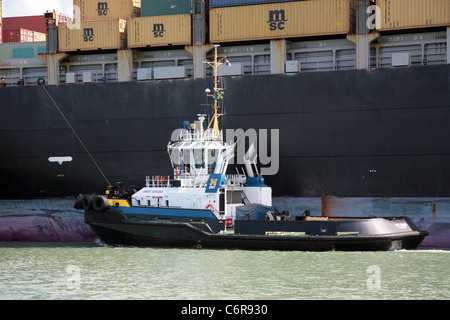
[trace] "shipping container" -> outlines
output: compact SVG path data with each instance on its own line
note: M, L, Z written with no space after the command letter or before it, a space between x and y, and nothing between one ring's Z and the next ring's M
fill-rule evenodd
M193 0L141 0L142 8L142 16L144 17L153 16L172 15L187 14L191 14L193 9Z
M133 48L151 46L186 45L191 43L191 14L184 14L182 15L158 16L134 18L128 20L128 47Z
M71 21L72 19L72 18L63 14L57 14L57 18L58 24L62 23L66 23Z
M33 31L25 29L20 28L18 29L7 29L3 28L2 33L2 42L6 43L13 42L33 42Z
M3 18L3 29L17 29L21 28L38 32L45 33L47 32L47 28L43 13L42 15L30 16L13 17Z
M377 3L380 9L381 18L379 30L388 30L429 27L440 26L446 26L450 25L450 0L378 0Z
M210 0L210 7L214 8L221 7L235 6L250 5L264 4L271 3L287 2L294 1L298 1L296 0Z
M239 41L263 39L274 39L321 35L344 34L348 33L350 29L350 2L347 0L315 0L313 1L301 1L245 6L214 8L210 9L210 38L211 42L222 42Z
M81 21L81 28L68 28L66 23L59 25L59 48L61 52L97 50L101 49L105 50L110 49L118 49L126 47L126 20L120 19L116 19L112 20Z
M20 43L0 43L0 59L7 59L22 58L20 59L29 58L37 58L39 54L46 54L46 42L36 42Z
M0 43L2 43L2 26L0 23Z
M80 9L80 21L101 20L124 19L140 16L141 12L141 0L103 0L99 1L85 0L73 0L74 10L74 19L77 20L75 6L78 6Z
M46 41L46 34L44 33L33 31L33 41L36 42Z

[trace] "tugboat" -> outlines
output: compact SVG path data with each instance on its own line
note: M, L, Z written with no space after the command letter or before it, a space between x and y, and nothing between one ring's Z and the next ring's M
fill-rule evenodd
M213 68L214 90L205 89L207 96L213 97L213 114L205 130L204 126L206 115L200 114L193 124L185 120L182 128L173 134L167 148L173 170L173 176L147 176L145 188L131 192L124 191L121 184L108 187L105 195L80 195L76 201L74 207L85 211L85 222L89 224L100 239L106 244L143 247L168 247L224 249L323 251L333 250L362 251L416 249L429 233L419 230L408 217L378 218L346 218L311 216L308 210L301 214L276 210L272 205L272 189L265 184L263 177L258 171L252 145L244 157L245 171L227 175L228 163L233 157L237 142L232 144L223 141L223 133L219 128L219 119L222 115L220 103L224 88L219 87L218 67L226 63L226 58L218 59L217 44L214 48L214 62L205 62Z

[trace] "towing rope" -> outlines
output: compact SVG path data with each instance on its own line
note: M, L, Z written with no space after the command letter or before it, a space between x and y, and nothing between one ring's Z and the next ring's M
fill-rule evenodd
M39 84L43 89L46 93L50 99L69 127L84 149L91 159L94 164L97 168L109 186L111 185L109 181L89 151L70 123L56 103L42 82L39 82Z

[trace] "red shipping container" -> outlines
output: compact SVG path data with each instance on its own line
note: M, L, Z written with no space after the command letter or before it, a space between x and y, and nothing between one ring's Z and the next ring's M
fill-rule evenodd
M0 43L2 43L2 26L0 23Z
M43 33L47 33L46 22L43 15L36 16L32 16L12 17L3 17L3 30L20 29L20 28L28 30L35 31Z
M2 34L2 39L4 43L11 42L33 42L34 38L34 34L33 31L19 28L20 29L3 29Z
M18 29L20 28L34 31L46 34L47 32L47 27L45 19L45 15L40 15L36 16L29 16L13 17L3 18L3 30L8 29ZM58 14L57 17L59 23L63 23L72 20L67 15Z

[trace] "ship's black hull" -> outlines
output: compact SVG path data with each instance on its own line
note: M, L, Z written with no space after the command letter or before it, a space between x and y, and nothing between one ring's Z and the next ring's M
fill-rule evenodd
M178 248L232 249L253 250L305 251L372 251L409 250L416 249L423 240L427 232L413 231L406 233L366 236L276 236L233 234L212 234L198 229L187 223L173 223L147 222L145 223L122 223L118 224L98 223L90 223L94 231L105 244L112 245L147 247Z
M222 129L279 129L279 172L265 177L275 196L316 197L324 193L342 197L450 197L450 151L447 137L450 137L450 65L411 68L307 73L292 75L245 76L225 79L226 95L225 105L226 113L221 125ZM125 185L142 187L146 175L171 175L166 148L172 130L182 127L183 120L193 121L192 115L205 112L204 88L209 86L208 79L140 82L53 86L46 87L111 182L123 181ZM94 191L103 192L107 184L41 87L17 87L0 89L0 133L2 137L0 141L0 199L16 199L70 196ZM55 156L70 156L74 160L60 164L47 160Z
M225 220L219 220L211 217L197 218L197 210L184 210L187 216L179 215L174 213L174 208L134 207L114 208L110 207L104 210L85 209L85 220L101 240L108 245L118 245L144 247L157 247L261 250L317 251L327 251L331 250L346 251L384 251L406 249L416 249L429 233L421 230L407 217L384 218L338 218L299 216L292 217L288 220L270 220L246 218L234 220L234 226L231 231L225 227Z

